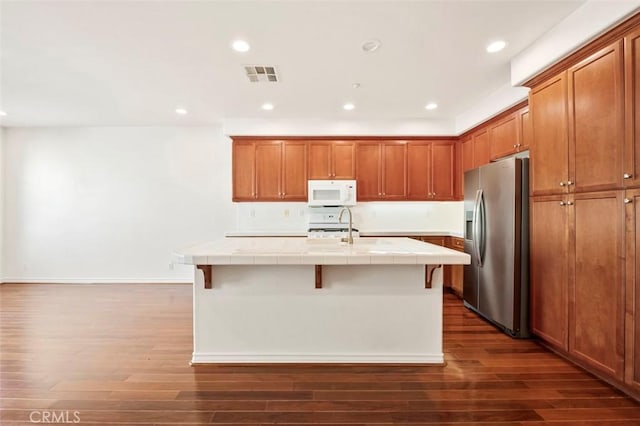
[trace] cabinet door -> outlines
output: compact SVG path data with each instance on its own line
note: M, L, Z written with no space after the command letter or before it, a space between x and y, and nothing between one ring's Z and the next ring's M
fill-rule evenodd
M408 199L413 200L428 200L431 196L430 180L431 170L431 143L426 142L410 141L407 148L408 152L407 181L408 179Z
M255 145L251 142L233 142L232 164L233 172L233 201L241 201L254 200L255 196Z
M569 180L574 182L576 192L622 188L622 168L624 139L624 121L623 110L624 102L622 40L595 54L568 70L569 108L569 146L575 153L569 156Z
M285 141L282 146L282 198L288 200L307 201L307 145L305 142L293 141Z
M567 192L568 170L569 155L568 150L566 73L562 73L537 87L533 88L530 95L530 110L533 128L534 143L530 148L530 186L532 195L538 195Z
M640 392L640 189L626 190L626 263L625 310L626 314L625 335L625 382L630 385L636 390Z
M406 199L407 189L407 142L385 142L381 144L382 166L381 174L382 182L382 198L391 200L396 199Z
M308 162L308 179L332 179L332 149L331 142L327 141L313 141L309 143Z
M532 198L530 202L530 320L532 332L554 346L567 350L568 346L568 210L563 196L553 196L549 197Z
M474 168L475 161L474 158L474 153L473 140L470 136L468 139L463 140L461 144L462 148L462 168L463 173Z
M270 142L261 142L255 144L256 184L256 197L260 200L280 200L282 195L281 184L282 167L281 156L281 152L282 142L278 141Z
M436 200L454 200L456 195L455 192L455 147L453 143L445 142L433 142L432 147L431 185L433 197L432 198Z
M375 200L380 200L382 193L380 187L381 153L379 142L374 143L362 142L357 144L356 151L357 197L358 201Z
M640 29L636 29L624 38L625 65L625 112L626 116L625 139L625 157L624 174L626 187L640 187Z
M355 142L351 141L336 141L332 143L332 179L356 179L356 166L355 155L356 149Z
M520 114L520 144L519 151L524 151L529 149L533 140L533 132L532 123L530 118L529 107L519 111L518 114Z
M574 278L570 284L569 352L591 366L612 376L622 379L624 367L624 239L624 207L621 190L586 194L576 194L573 208L574 221L572 242L575 247L575 269Z
M474 161L474 168L490 163L490 147L489 134L488 129L484 128L476 133L473 137Z
M520 143L519 136L520 116L518 112L516 112L501 120L489 126L490 151L491 159L493 160L507 156L517 152Z

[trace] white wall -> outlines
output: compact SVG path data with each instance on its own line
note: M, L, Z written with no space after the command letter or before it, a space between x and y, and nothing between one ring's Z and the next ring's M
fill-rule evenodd
M192 281L192 268L177 265L170 269L171 251L195 243L221 237L226 230L233 228L234 217L231 199L231 144L219 127L195 128L141 128L114 127L108 128L13 128L6 129L4 143L5 171L5 229L4 282L38 281L90 282L113 281L139 282Z
M0 127L0 283L4 282L3 281L3 267L4 259L3 255L4 251L3 247L4 243L4 192L5 194L4 185L4 166L3 168L4 160L4 133L5 131L3 127Z

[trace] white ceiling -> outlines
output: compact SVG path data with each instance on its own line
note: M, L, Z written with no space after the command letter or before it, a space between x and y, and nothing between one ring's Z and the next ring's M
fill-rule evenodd
M584 1L392 1L38 1L1 1L0 6L0 108L9 114L0 121L2 126L139 125L204 125L232 118L327 119L452 119L509 81L509 60L581 5ZM250 83L244 74L243 64L276 65L282 81L278 83ZM486 44L501 37L509 43L504 51L491 55L485 52ZM251 51L241 54L230 50L231 41L240 37L251 43ZM375 53L364 53L360 47L363 40L380 39L383 45ZM340 106L347 101L355 103L356 109L347 113ZM259 105L268 101L275 105L274 111L263 111ZM433 111L424 110L427 102L437 102L441 107ZM173 112L180 105L190 112L182 117ZM360 83L360 89L352 89L352 83Z

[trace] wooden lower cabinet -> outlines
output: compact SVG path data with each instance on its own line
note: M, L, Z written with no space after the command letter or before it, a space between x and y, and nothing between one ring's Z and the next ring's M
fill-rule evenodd
M625 196L626 220L626 265L625 270L626 274L625 299L625 382L640 396L640 189L626 190Z
M533 197L530 203L530 318L532 332L551 346L586 368L614 382L622 383L625 371L625 265L624 190L551 196Z
M450 283L452 292L462 299L463 293L463 277L464 265L447 265L450 270ZM458 251L464 252L464 241L462 238L454 237L448 237L448 242L447 247Z
M530 204L530 326L533 333L558 349L568 350L568 282L569 250L568 225L569 213L563 196L544 197L532 198Z

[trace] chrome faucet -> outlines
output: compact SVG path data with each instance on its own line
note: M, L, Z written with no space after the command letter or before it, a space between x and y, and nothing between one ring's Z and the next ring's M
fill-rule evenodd
M352 212L351 212L350 208L345 206L340 210L338 218L338 222L342 224L342 216L345 210L347 211L349 215L348 236L347 238L342 238L341 241L352 245L354 243L353 238L352 232L353 228Z

